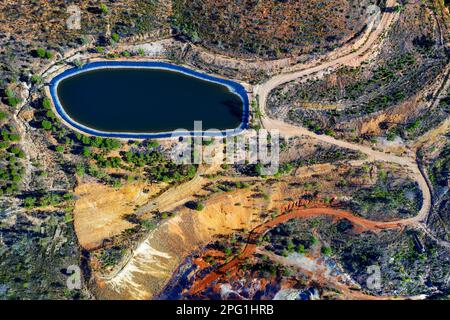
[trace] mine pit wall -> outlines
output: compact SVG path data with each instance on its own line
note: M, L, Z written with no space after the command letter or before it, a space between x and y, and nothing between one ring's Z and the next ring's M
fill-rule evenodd
M228 235L240 229L252 229L262 222L259 216L263 208L268 209L263 200L249 198L250 192L240 190L229 194L221 195L222 200L207 201L204 210L200 212L190 210L186 208L181 209L177 216L171 219L155 230L151 234L135 251L132 257L122 270L115 274L105 278L94 276L93 292L100 299L151 299L161 291L170 279L173 273L187 255L211 242L217 235Z

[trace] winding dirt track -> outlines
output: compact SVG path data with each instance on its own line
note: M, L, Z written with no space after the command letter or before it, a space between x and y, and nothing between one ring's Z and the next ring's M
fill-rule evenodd
M283 213L272 220L261 225L252 230L247 240L244 250L235 258L207 275L199 281L194 283L189 292L192 296L205 289L208 285L217 280L223 275L237 267L241 262L250 257L256 252L258 238L263 235L272 228L280 224L293 219L306 218L328 215L338 220L342 219L346 219L353 223L357 232L371 231L378 232L382 230L401 228L414 222L407 220L401 220L389 222L382 222L374 221L355 216L351 212L335 208L327 207L310 208L305 209L300 206L288 206Z
M368 156L367 161L380 161L396 163L408 168L412 172L412 176L418 184L422 192L423 202L422 207L418 215L412 218L405 220L406 223L418 223L426 221L431 207L431 193L426 180L416 162L414 156L402 157L374 150L372 148L336 139L326 135L319 135L304 128L288 124L282 121L269 118L266 114L267 99L271 91L283 84L333 69L333 70L345 65L349 65L356 66L365 61L372 50L377 44L384 33L398 17L399 13L392 9L396 4L396 0L387 0L386 7L391 10L386 10L382 16L378 26L370 33L362 46L358 49L336 59L316 65L315 63L308 65L307 63L302 70L293 73L283 74L273 77L263 84L256 87L254 93L258 96L260 108L263 114L262 119L263 126L269 130L278 130L282 135L289 136L308 136L324 142L348 149L362 152Z
M322 215L329 215L339 219L347 219L360 228L361 231L379 231L385 229L393 229L409 225L416 225L423 230L427 228L422 224L428 217L431 207L431 192L426 180L414 157L401 157L374 150L369 147L355 144L324 135L319 135L304 128L291 125L281 121L268 118L265 112L268 98L271 91L283 84L346 65L356 66L361 64L367 57L368 53L380 39L382 35L399 15L394 10L384 13L378 26L368 37L365 43L357 50L334 60L316 65L306 65L304 69L296 72L276 76L254 89L254 93L258 98L261 111L263 115L261 119L264 127L269 130L279 130L280 134L287 136L308 136L324 142L344 148L362 152L368 156L367 162L375 160L396 163L408 168L421 189L423 200L422 207L418 215L412 218L389 222L377 222L354 216L351 212L326 207L322 208L298 209L285 213L266 223L261 225L253 230L244 249L240 255L216 270L210 273L200 281L196 282L190 290L190 294L195 294L203 290L206 286L220 278L223 274L233 269L240 263L255 253L257 247L256 240L268 230L281 223L297 218L304 218ZM386 8L392 7L396 4L396 0L387 0ZM440 243L447 247L448 243Z

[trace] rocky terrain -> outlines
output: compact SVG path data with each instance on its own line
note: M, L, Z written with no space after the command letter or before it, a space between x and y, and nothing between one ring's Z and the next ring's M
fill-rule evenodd
M364 30L369 8L375 1L364 1L342 0L330 2L316 1L276 1L272 0L263 2L254 0L236 1L229 0L213 1L181 1L174 1L173 9L172 24L180 35L219 53L248 58L276 59L285 57L321 53L348 42ZM205 19L213 23L209 24L202 23Z

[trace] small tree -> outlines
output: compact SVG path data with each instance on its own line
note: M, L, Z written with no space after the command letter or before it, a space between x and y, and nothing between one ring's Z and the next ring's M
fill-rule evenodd
M14 107L21 102L21 99L15 96L15 93L9 88L8 87L5 91L7 102L8 105L12 107Z
M115 42L118 42L120 40L120 36L116 33L114 33L111 35L111 39Z
M49 51L46 51L45 56L46 59L52 59L53 57L53 53Z
M33 75L30 80L32 80L30 81L34 84L38 84L42 82L42 78L38 75Z
M19 147L15 146L13 146L10 151L12 152L10 153L16 154L16 155L20 153L20 151L21 151Z
M324 246L323 248L322 246L321 252L325 255L327 256L331 255L332 251L333 250L329 247Z
M46 56L46 50L42 48L39 48L35 50L36 54L39 58L45 58Z
M50 99L46 97L46 98L43 99L42 103L42 107L47 110L50 110L51 108L51 103Z
M76 175L80 177L84 176L85 172L85 169L83 165L78 164L76 167L75 172L76 170Z
M198 202L197 202L195 206L195 210L200 211L202 211L204 209L204 205L202 203Z
M47 130L51 130L52 126L51 122L47 120L43 120L41 124L44 129Z
M56 146L55 150L60 153L64 152L64 147L60 145L59 145L57 146Z
M30 208L34 207L34 206L36 203L36 198L32 197L33 196L29 196L24 199L24 205L26 208Z
M103 14L108 14L109 12L109 11L108 7L104 4L102 4L104 3L100 4L100 9Z

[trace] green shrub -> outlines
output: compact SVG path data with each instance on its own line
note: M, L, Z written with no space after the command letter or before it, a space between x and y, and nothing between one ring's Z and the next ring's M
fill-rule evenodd
M9 140L15 142L21 141L20 140L20 135L18 134L10 134L9 136Z
M22 150L18 147L16 146L13 146L10 151L12 151L10 152L16 155L20 153L19 152Z
M7 100L7 104L12 107L16 107L21 101L21 99L16 97L8 97Z
M90 148L85 146L84 148L83 146L83 150L82 152L83 156L88 157L90 157L91 153Z
M83 165L78 164L76 167L75 172L76 170L76 175L80 177L84 176L85 172L85 169Z
M49 109L46 113L46 117L50 118L51 119L55 119L56 117L52 111L50 110Z
M24 206L27 208L31 208L35 206L37 199L35 197L29 196L24 199Z
M42 59L49 59L53 58L53 54L52 52L42 48L39 48L34 51L34 52L36 56Z
M228 247L225 247L224 250L224 252L226 256L230 256L232 253L232 249Z
M39 201L40 206L53 206L58 205L61 201L61 196L55 193L51 193L44 195Z
M141 221L140 224L143 228L149 231L154 229L156 228L156 224L154 223L150 220L143 220L145 221Z
M53 53L49 51L46 51L45 56L46 59L52 59L53 57Z
M102 2L99 7L102 13L104 14L108 14L109 12L109 11L108 7L104 4Z
M332 251L333 250L329 247L324 247L326 246L322 247L321 251L322 253L323 254L327 256L331 255Z
M111 39L115 42L118 42L120 40L120 36L116 33L114 33L111 35Z
M21 99L15 96L15 94L13 90L9 88L8 87L5 91L6 98L7 102L7 105L14 107L21 102Z
M51 108L51 103L50 99L46 97L46 98L43 99L42 103L42 107L45 109L50 110Z
M31 80L32 83L37 84L38 84L42 82L42 78L38 75L33 75L30 80Z
M196 202L195 209L197 211L202 211L204 209L204 205L202 203L198 202L197 204Z
M60 145L59 145L55 147L55 150L60 153L64 152L64 147Z
M146 55L145 50L143 48L139 48L138 51L138 55L143 57L144 56Z
M51 122L47 120L43 120L41 123L42 127L46 130L51 130L52 126Z
M42 48L39 48L35 50L36 54L39 58L45 58L46 56L46 50Z

